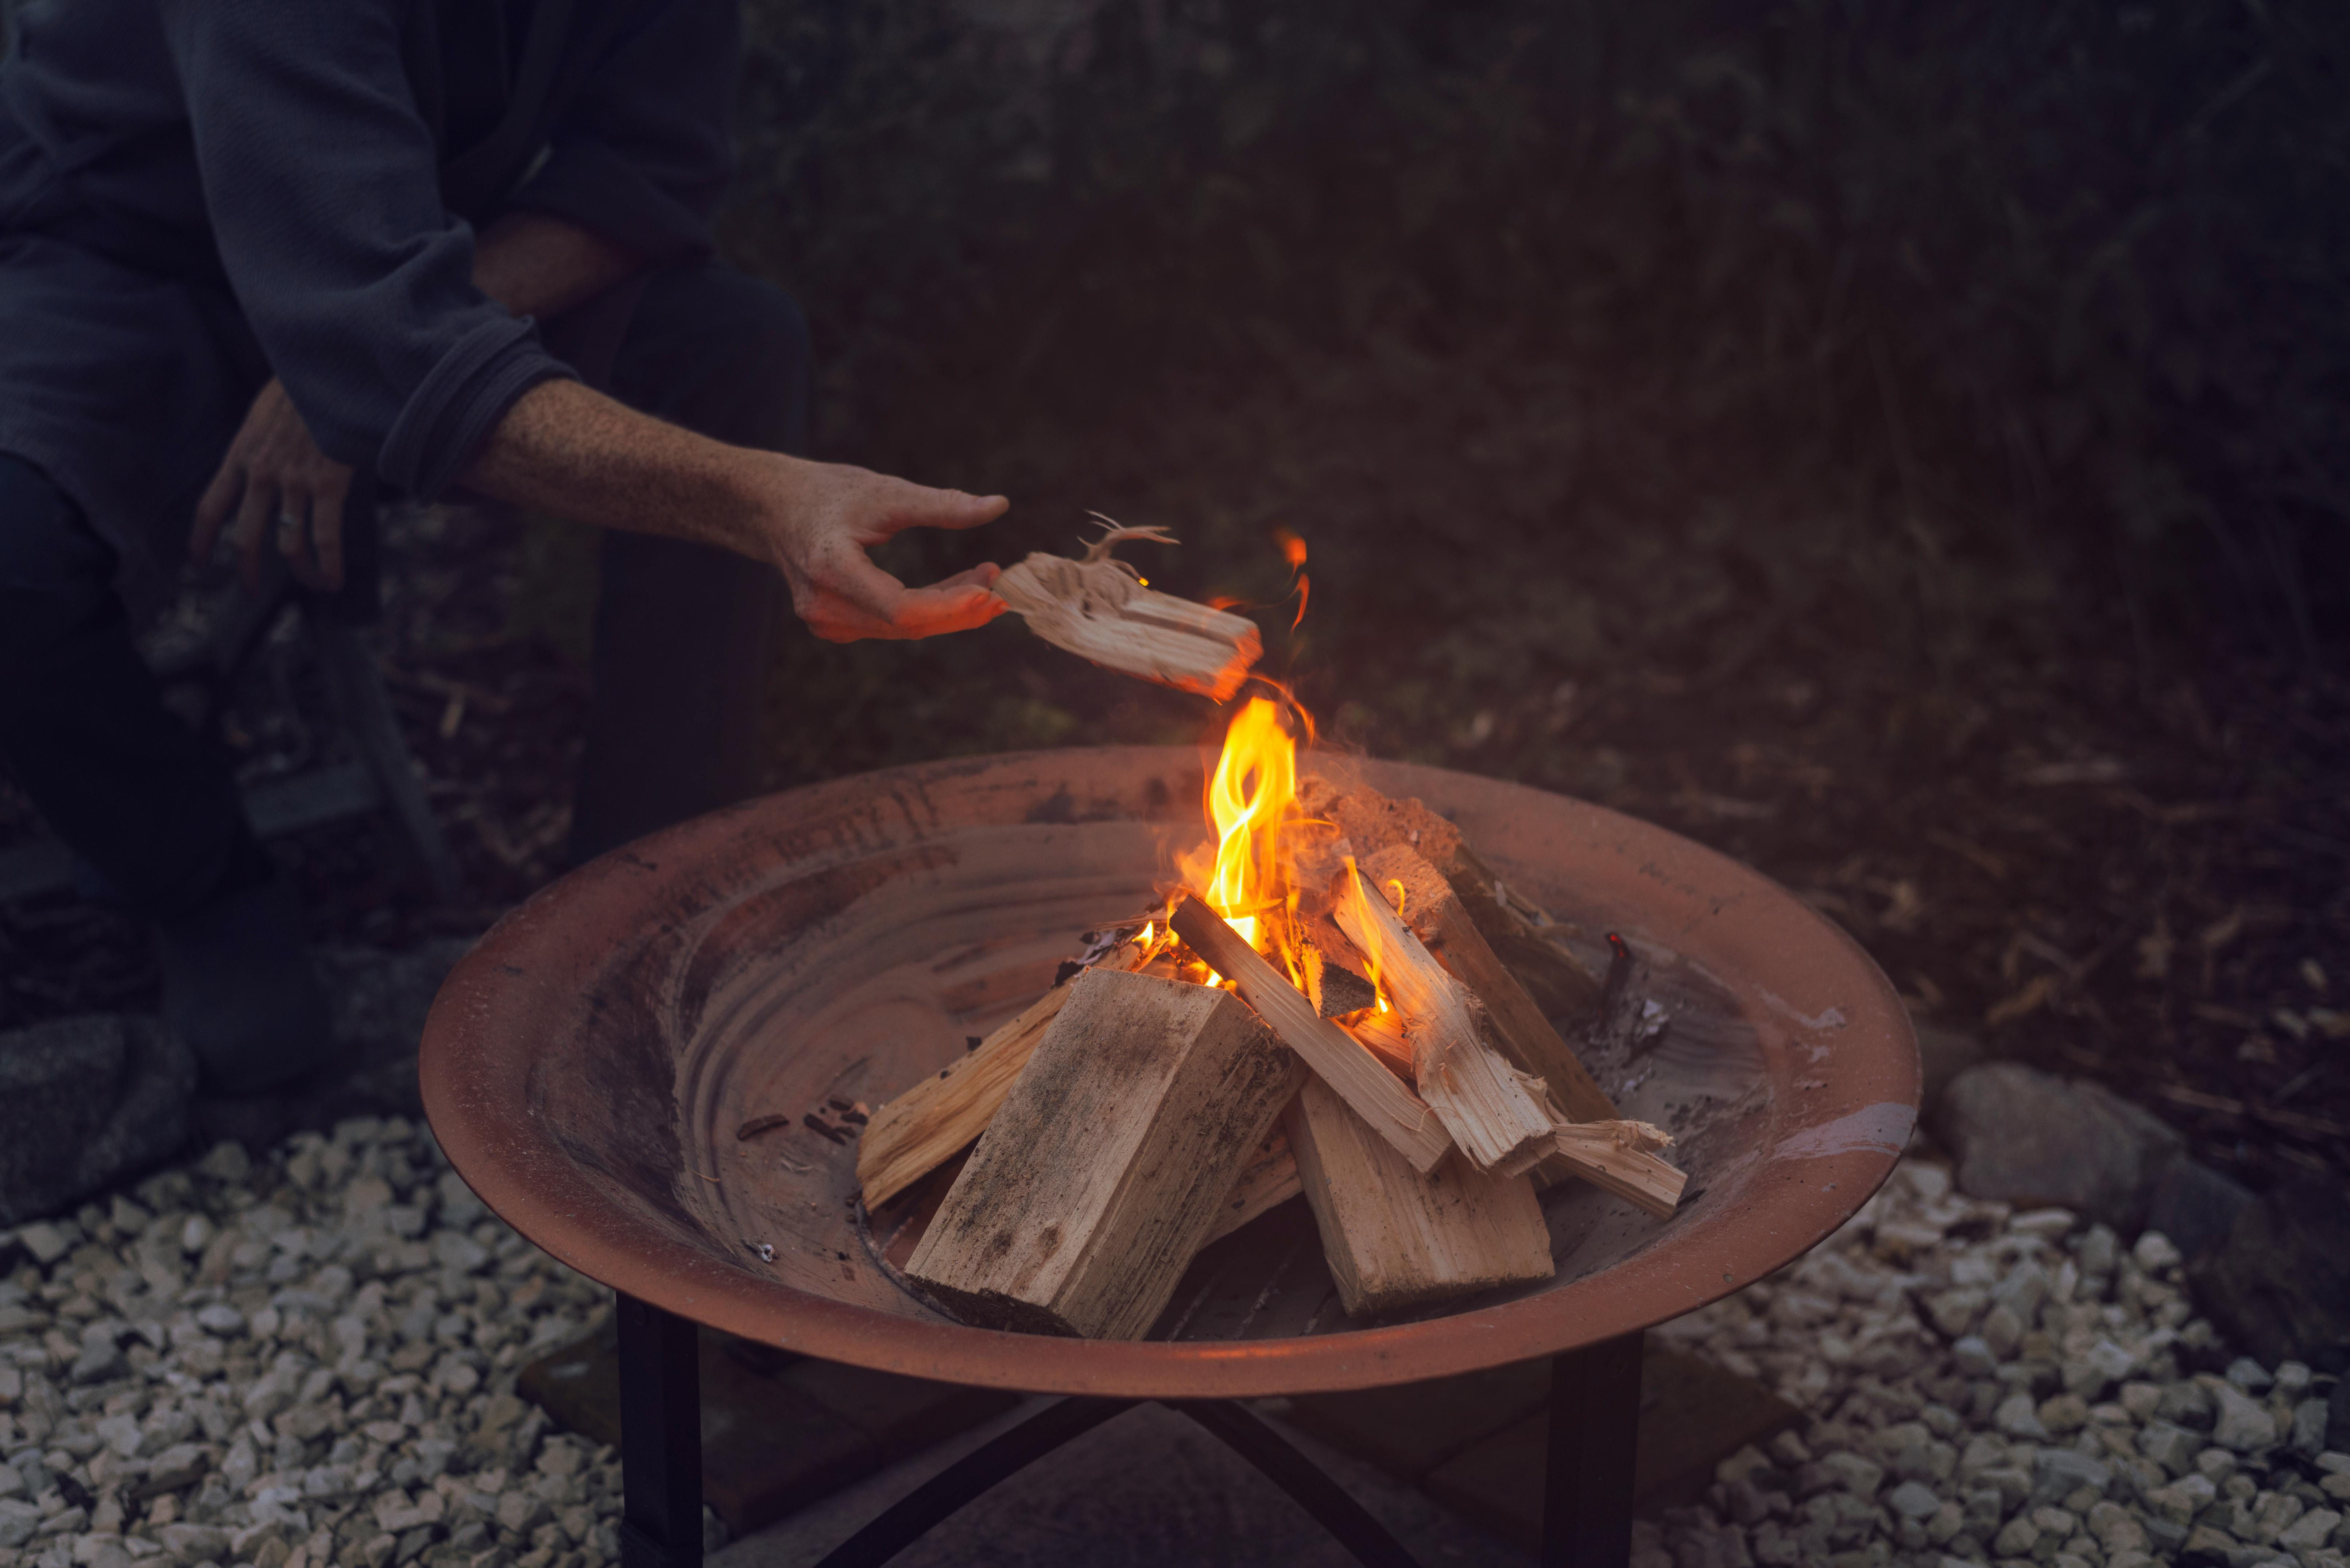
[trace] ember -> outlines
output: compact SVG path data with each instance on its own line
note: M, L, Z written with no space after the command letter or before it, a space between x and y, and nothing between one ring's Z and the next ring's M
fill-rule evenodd
M966 1320L1003 1327L1117 1338L1146 1333L1197 1250L1277 1201L1304 1193L1347 1312L1356 1314L1426 1304L1554 1274L1537 1187L1579 1177L1659 1217L1672 1214L1685 1179L1659 1154L1670 1139L1644 1123L1622 1121L1534 1000L1530 984L1599 996L1572 959L1544 938L1446 824L1419 807L1300 774L1292 722L1311 736L1296 705L1255 697L1233 717L1205 792L1211 842L1178 864L1165 909L1089 940L1045 996L951 1065L874 1112L859 1140L858 1177L871 1209L969 1150L905 1266L908 1277Z

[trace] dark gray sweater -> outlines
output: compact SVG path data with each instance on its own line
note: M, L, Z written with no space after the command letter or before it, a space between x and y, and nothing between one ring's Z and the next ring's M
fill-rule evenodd
M472 285L473 227L502 210L530 209L566 218L661 264L707 253L707 220L730 166L728 126L741 26L734 0L38 0L21 15L18 54L0 69L0 450L21 450L74 491L116 490L75 444L72 419L128 418L195 400L249 400L257 371L275 371L326 452L422 497L441 492L515 399L536 382L569 372L542 348L532 323L512 317ZM188 384L169 402L73 379L153 375L181 364ZM134 433L168 456L191 430ZM189 413L205 445L222 417L209 407ZM134 346L161 333L176 340L146 356ZM78 495L101 512L116 495Z

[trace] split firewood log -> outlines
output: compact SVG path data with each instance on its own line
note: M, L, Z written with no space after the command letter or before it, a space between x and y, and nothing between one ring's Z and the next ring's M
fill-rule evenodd
M1670 1137L1650 1124L1628 1119L1559 1125L1555 1133L1556 1152L1575 1175L1658 1217L1669 1218L1676 1210L1689 1177L1664 1160L1659 1152L1673 1142Z
M1362 971L1360 958L1352 952L1351 946L1326 914L1300 920L1297 948L1305 991L1321 1017L1333 1018L1375 1005L1377 991Z
M1499 1043L1519 1068L1544 1079L1566 1118L1580 1122L1615 1119L1617 1109L1509 967L1503 963L1475 924L1452 885L1416 849L1396 843L1362 860L1363 874L1392 904L1400 897L1399 917L1428 946L1441 964L1485 1004Z
M1149 588L1131 565L1111 558L1111 548L1128 539L1176 543L1159 527L1120 527L1096 514L1107 530L1076 560L1037 551L1002 573L993 587L1045 640L1102 666L1224 701L1237 691L1263 650L1257 626L1244 618Z
M1343 784L1318 774L1299 780L1299 806L1308 816L1330 823L1363 863L1390 845L1402 844L1418 850L1454 888L1468 916L1503 965L1520 981L1545 1018L1572 1019L1591 1012L1598 1003L1601 981L1568 950L1544 934L1548 917L1513 891L1479 857L1452 824L1412 797L1397 801L1366 786Z
M1461 1150L1480 1171L1510 1176L1530 1169L1549 1154L1554 1120L1543 1081L1517 1069L1486 1042L1484 1004L1442 967L1380 894L1351 866L1341 875L1351 879L1351 890L1337 897L1333 913L1339 929L1375 965L1377 981L1401 1016L1411 1049L1416 1086Z
M1158 1318L1195 1253L1215 1231L1236 1178L1308 1075L1305 1065L1238 996L1216 988L1096 968L1082 974L951 1187L905 1272L966 1321L1007 1329L1104 1338L1138 1338Z
M920 1081L875 1111L858 1140L857 1172L868 1210L876 1210L975 1140L985 1129L1070 993L1073 979L1056 985L1026 1010L989 1034L978 1046L938 1073ZM1086 967L1129 971L1142 965L1149 950L1139 935L1146 927L1138 925L1107 932L1096 950L1078 961Z
M1363 868L1366 878L1398 909L1399 919L1426 940L1440 962L1486 1005L1495 1041L1519 1067L1544 1078L1556 1130L1551 1152L1537 1169L1538 1180L1582 1178L1663 1219L1673 1214L1687 1178L1658 1154L1672 1140L1649 1124L1621 1120L1612 1103L1461 910L1456 892L1415 849L1397 844L1381 851Z
M1300 1179L1295 1156L1283 1123L1276 1119L1235 1179L1216 1223L1207 1240L1213 1242L1301 1192Z
M1394 1146L1415 1170L1432 1169L1452 1142L1446 1126L1430 1106L1339 1026L1317 1014L1311 1002L1211 909L1195 898L1186 898L1170 915L1170 925L1216 973L1232 979L1241 997L1377 1133Z
M1481 1173L1455 1149L1431 1172L1416 1171L1318 1079L1309 1079L1284 1116L1302 1188L1315 1215L1326 1258L1347 1313L1357 1315L1430 1303L1511 1283L1546 1280L1555 1274L1547 1229L1529 1177Z

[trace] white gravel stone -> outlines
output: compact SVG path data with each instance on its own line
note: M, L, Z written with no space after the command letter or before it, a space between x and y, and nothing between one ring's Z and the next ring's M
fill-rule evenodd
M1772 1385L1808 1416L1715 1490L1702 1520L1664 1542L1690 1561L1711 1561L1737 1537L1755 1563L2079 1568L2146 1568L2186 1555L2251 1568L2350 1568L2328 1559L2350 1547L2350 1461L2327 1421L2335 1378L2294 1363L2267 1368L2229 1356L2186 1293L2178 1249L2158 1233L2129 1240L2057 1210L2019 1215L1952 1191L1941 1168L1909 1158L1845 1232L1770 1280L1657 1332L1666 1339Z
M422 1130L399 1118L364 1118L297 1138L257 1164L231 1144L76 1216L19 1229L15 1272L0 1275L0 1568L322 1568L400 1562L428 1568L580 1568L616 1555L619 1494L614 1457L570 1438L548 1439L546 1418L514 1397L514 1375L529 1357L591 1329L609 1297L516 1239L462 1187ZM564 1489L555 1509L528 1489L545 1480ZM544 1446L556 1469L532 1474Z
M2277 1423L2268 1410L2229 1381L2207 1378L2203 1384L2212 1394L2218 1406L2211 1440L2241 1453L2257 1452L2272 1447L2278 1439Z

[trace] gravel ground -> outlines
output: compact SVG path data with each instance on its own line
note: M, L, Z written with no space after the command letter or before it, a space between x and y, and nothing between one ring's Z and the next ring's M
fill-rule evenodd
M2126 1241L2060 1209L2022 1212L1954 1192L1947 1166L1913 1157L1840 1234L1775 1277L1659 1331L1676 1344L1771 1385L1809 1415L1804 1427L1724 1462L1710 1506L1670 1513L1660 1533L1645 1531L1638 1568L1729 1568L1760 1564L2054 1564L2057 1568L2145 1568L2158 1561L2337 1568L2350 1563L2350 1454L2328 1449L2328 1398L2336 1382L2297 1362L2269 1368L2230 1355L2183 1289L2178 1249L2157 1231ZM2333 1445L2350 1448L2347 1417L2334 1423Z
M25 1226L0 1248L0 1568L161 1563L290 1568L409 1563L554 1568L614 1561L620 1489L613 1453L557 1433L511 1392L516 1368L595 1324L607 1297L486 1215L420 1127L394 1116L299 1136L257 1167L232 1145L72 1218ZM2230 1358L2183 1292L2176 1251L2158 1233L2125 1241L2059 1210L2020 1213L1954 1193L1943 1165L1914 1157L1840 1235L1773 1279L1659 1331L1678 1344L1773 1386L1808 1412L1804 1427L1726 1461L1710 1503L1641 1528L1639 1568L1739 1568L1744 1564L2050 1563L2058 1568L2138 1568L2166 1561L2350 1568L2350 1455L2327 1449L2330 1377Z
M302 1133L258 1167L233 1144L68 1219L22 1227L1 1249L0 1361L0 1568L158 1562L282 1568L406 1563L571 1567L615 1560L620 1486L614 1454L557 1433L511 1392L515 1370L543 1350L585 1333L609 1298L491 1218L442 1159L428 1131L399 1116L345 1120L330 1137Z

